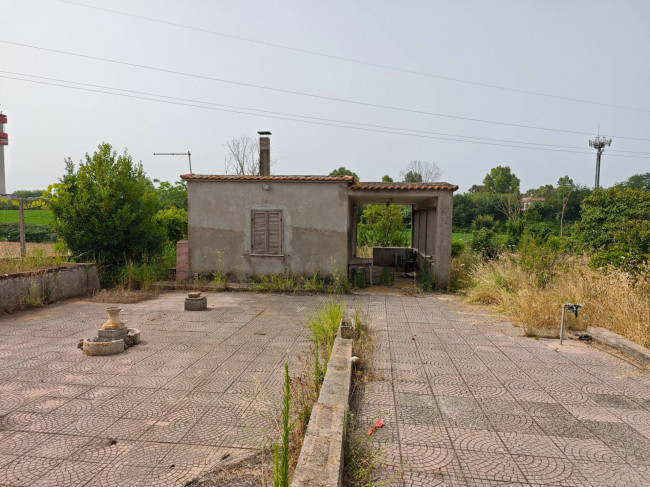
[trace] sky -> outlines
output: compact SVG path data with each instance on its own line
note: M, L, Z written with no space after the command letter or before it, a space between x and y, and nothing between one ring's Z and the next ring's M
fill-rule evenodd
M153 152L191 152L194 174L224 174L225 141L265 130L272 131L271 152L273 174L326 174L342 165L356 172L363 181L379 181L385 173L396 179L411 160L431 161L441 168L443 181L459 185L461 192L480 182L493 166L508 165L521 180L522 190L553 183L566 174L579 184L593 187L596 155L587 142L598 133L614 140L602 157L601 186L608 186L650 169L650 28L650 1L470 1L265 1L75 0L76 4L59 0L0 0L0 108L8 117L9 146L5 147L7 190L43 189L63 175L67 156L77 162L105 141L119 152L127 150L152 179L175 181L189 170L186 156L153 156ZM47 51L42 48L119 61L111 62ZM52 85L79 86L91 92Z

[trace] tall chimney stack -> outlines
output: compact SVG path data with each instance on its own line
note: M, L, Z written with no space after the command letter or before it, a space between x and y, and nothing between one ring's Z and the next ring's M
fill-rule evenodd
M260 176L270 176L270 138L271 132L265 131L261 131L257 133L260 135L259 144L260 149L259 162L259 172Z

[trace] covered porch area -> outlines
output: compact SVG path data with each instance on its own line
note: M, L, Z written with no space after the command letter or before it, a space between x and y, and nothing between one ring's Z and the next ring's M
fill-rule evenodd
M458 187L447 183L365 183L359 182L350 186L348 190L349 211L348 252L348 268L350 272L360 268L367 269L371 279L370 284L376 284L373 273L378 266L394 266L408 270L409 264L420 269L427 265L434 274L438 289L446 289L450 281L453 197L453 193ZM359 207L362 204L408 205L412 207L411 248L374 248L372 257L362 257L357 255L357 225L359 214Z

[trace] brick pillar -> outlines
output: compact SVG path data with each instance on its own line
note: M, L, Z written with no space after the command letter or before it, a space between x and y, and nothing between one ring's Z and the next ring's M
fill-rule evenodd
M188 246L188 240L181 240L177 242L176 282L183 281L189 279L189 269Z

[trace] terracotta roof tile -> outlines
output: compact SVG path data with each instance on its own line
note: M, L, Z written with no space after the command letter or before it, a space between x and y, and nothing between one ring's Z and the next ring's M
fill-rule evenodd
M351 185L349 189L364 190L397 190L401 191L406 190L441 190L456 191L458 186L443 182L415 183L393 182L394 183L386 182L358 182Z
M204 180L227 181L293 181L316 182L344 182L353 183L353 176L306 176L286 175L270 176L248 175L243 176L239 175L211 175L185 174L180 176L182 180Z

